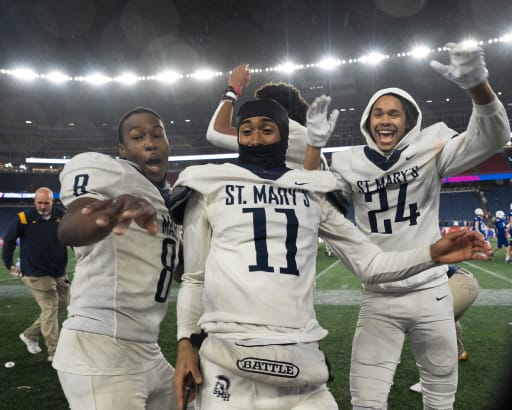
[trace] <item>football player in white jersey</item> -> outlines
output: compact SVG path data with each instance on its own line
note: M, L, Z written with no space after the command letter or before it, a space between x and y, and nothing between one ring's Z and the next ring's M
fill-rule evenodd
M397 88L382 89L372 96L361 118L361 129L368 145L333 154L331 170L336 174L340 188L353 201L357 226L374 242L385 250L409 249L412 244L429 243L439 238L439 201L442 178L462 171L483 161L506 144L510 138L510 129L506 111L487 81L488 73L481 48L449 43L450 65L444 65L436 61L430 63L433 68L468 91L473 101L473 112L466 132L460 135L440 122L421 130L421 112L415 100L405 91ZM375 285L365 285L356 332L353 339L350 378L352 404L355 409L367 408L386 409L388 395L400 357L405 336L409 336L412 349L419 370L425 409L449 409L453 406L457 385L457 352L452 297L447 281L446 266L437 266L405 280Z
M327 333L316 321L313 302L318 226L321 218L331 220L323 229L326 236L333 240L333 250L365 281L385 281L407 276L434 264L434 248L441 245L443 255L449 249L438 243L431 248L385 255L338 212L322 216L325 192L334 189L332 174L327 172L290 170L285 167L285 155L289 130L287 112L274 100L252 100L242 105L237 116L240 146L240 163L191 167L182 172L175 186L186 186L194 190L187 203L184 224L184 244L185 273L178 298L178 354L175 377L176 393L181 406L184 400L184 380L189 373L200 386L196 403L199 409L260 408L285 409L336 409L337 405L325 385L328 374L323 354L318 350L318 343ZM329 99L320 97L308 110L308 141L314 144L324 142L333 130L335 118L325 116ZM201 329L209 333L200 350L201 373L189 337ZM470 240L483 250L480 235L473 234ZM347 227L343 234L336 233L340 223Z
M69 208L59 228L59 235L63 242L74 247L76 258L76 266L71 291L71 300L53 363L71 409L175 409L177 405L172 384L173 369L163 355L157 342L160 324L166 312L172 276L177 266L180 242L177 227L171 221L166 201L170 189L166 180L168 166L169 144L162 121L157 114L147 108L137 108L125 114L119 123L119 154L122 159L115 159L99 153L85 153L77 155L66 164L60 176L62 202Z

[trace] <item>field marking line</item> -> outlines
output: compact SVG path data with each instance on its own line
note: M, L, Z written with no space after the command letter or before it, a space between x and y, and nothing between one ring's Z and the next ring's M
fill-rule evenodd
M322 276L333 268L340 263L340 260L338 258L336 261L320 272L316 275L316 279L320 278Z
M498 278L501 279L506 282L512 284L512 279L509 278L496 273L487 269L481 267L475 264L474 264L467 261L464 263L474 268L481 270L481 271L490 275Z
M8 278L0 279L0 283L3 282L5 282L15 280L19 280L19 278L12 277Z

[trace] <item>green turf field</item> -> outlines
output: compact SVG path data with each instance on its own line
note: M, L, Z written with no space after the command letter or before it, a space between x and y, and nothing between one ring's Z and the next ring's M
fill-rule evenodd
M459 385L455 408L462 410L477 410L492 409L501 391L508 391L511 380L504 378L512 362L510 343L512 334L512 265L503 264L504 256L502 250L497 252L491 261L479 262L474 261L464 264L479 280L481 291L478 299L466 313L462 320L464 340L469 356L468 361L459 364ZM0 267L0 315L3 331L0 335L0 409L68 409L55 372L45 360L46 354L29 355L17 335L34 320L38 312L36 304L17 279L11 279L5 268ZM321 324L330 331L322 345L332 364L335 378L330 387L342 409L351 409L348 385L348 377L351 343L358 311L359 281L334 257L327 257L322 246L318 254L317 311ZM407 390L418 378L413 359L406 343L389 400L389 409L422 409L421 396ZM173 363L175 356L175 307L176 291L174 288L168 315L162 326L160 344L168 359ZM10 361L16 362L14 367L6 368L3 364ZM72 272L74 261L72 257L68 270Z

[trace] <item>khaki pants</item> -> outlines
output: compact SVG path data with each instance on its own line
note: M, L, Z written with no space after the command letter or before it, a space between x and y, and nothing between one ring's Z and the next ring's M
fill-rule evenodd
M461 319L464 313L474 302L478 296L479 288L478 282L472 274L464 269L460 269L449 278L448 282L453 298L454 315L455 319L458 355L460 356L465 350L462 337L462 328L459 319Z
M60 313L66 309L69 303L69 283L66 276L55 278L50 276L36 277L27 276L22 278L23 283L29 288L37 304L39 305L41 312L39 316L32 325L23 332L27 338L37 341L42 335L47 347L48 355L54 355L59 335L59 323L58 318Z

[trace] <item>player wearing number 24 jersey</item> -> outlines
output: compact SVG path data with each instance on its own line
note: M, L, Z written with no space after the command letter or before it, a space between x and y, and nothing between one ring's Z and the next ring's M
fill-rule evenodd
M440 237L438 216L442 177L454 175L479 163L501 148L511 137L506 111L486 81L487 71L480 48L454 44L448 44L451 64L447 67L436 61L430 64L442 74L468 90L473 100L473 110L466 132L459 135L442 123L437 123L421 130L422 113L414 98L402 89L394 88L379 90L371 98L361 118L361 131L366 139L367 145L333 154L331 170L336 174L339 188L353 201L356 226L384 250L402 250L434 241ZM457 382L457 355L451 294L447 284L447 267L441 265L426 270L409 278L388 283L365 285L358 323L353 342L350 379L353 408L385 408L406 333L411 339L411 345L420 373L425 408L449 408L453 406Z

